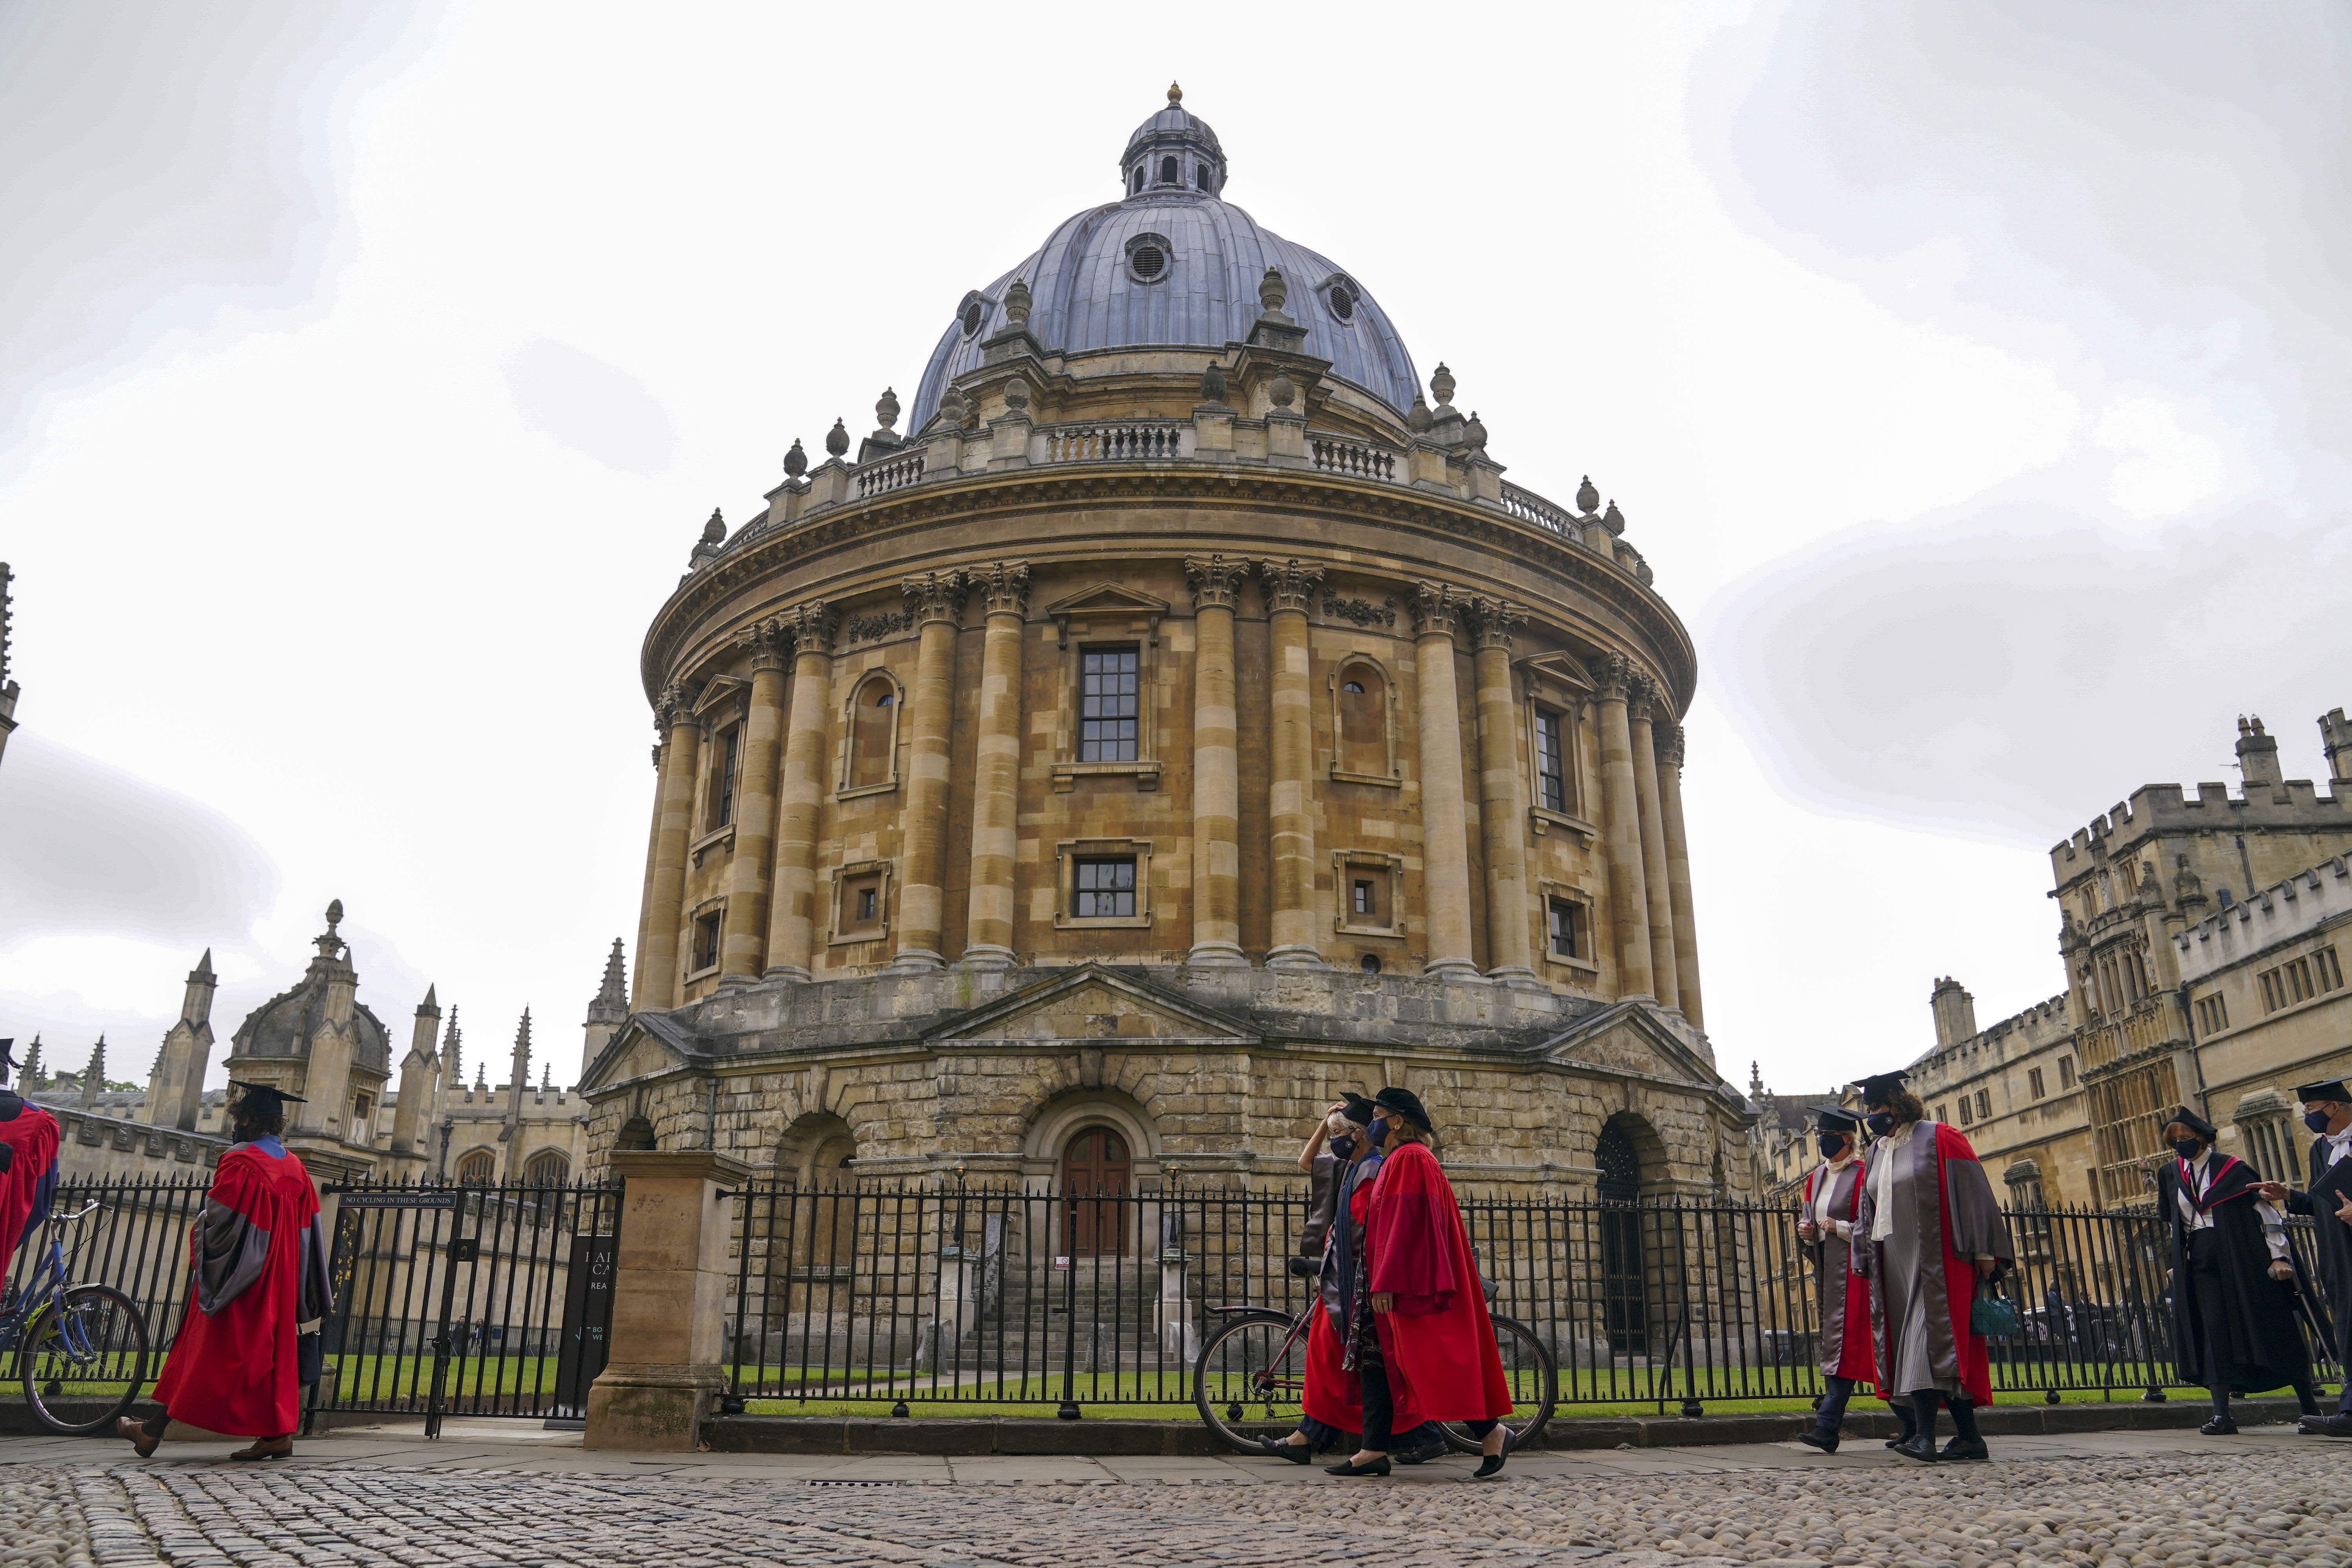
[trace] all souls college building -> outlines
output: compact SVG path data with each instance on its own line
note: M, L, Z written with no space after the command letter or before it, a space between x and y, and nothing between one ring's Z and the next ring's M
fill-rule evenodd
M1286 1173L1318 1110L1343 1089L1406 1084L1431 1106L1455 1179L1524 1194L1744 1193L1748 1110L1713 1067L1678 779L1696 667L1691 639L1589 479L1565 505L1512 484L1443 364L1425 380L1366 282L1227 202L1228 157L1176 91L1124 144L1114 199L1084 208L988 280L941 279L942 333L908 405L886 392L862 440L836 423L814 467L796 441L765 510L730 532L716 513L643 645L660 743L630 1015L586 1070L591 1170L616 1149L712 1149L803 1184L940 1173L1099 1191Z

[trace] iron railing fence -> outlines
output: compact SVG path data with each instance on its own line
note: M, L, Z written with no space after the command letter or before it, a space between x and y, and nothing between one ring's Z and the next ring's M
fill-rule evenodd
M305 1426L337 1412L423 1415L430 1436L445 1415L538 1417L561 1426L583 1419L588 1388L605 1363L623 1190L618 1183L538 1183L524 1179L491 1186L387 1183L330 1187L336 1203L331 1261L337 1304L321 1328L328 1373L310 1390Z
M1289 1267L1306 1214L1303 1190L1194 1190L1092 1196L971 1185L820 1188L752 1183L736 1192L730 1241L734 1277L724 1328L731 1400L765 1407L1044 1405L1075 1415L1084 1407L1189 1405L1193 1359L1228 1305L1301 1311L1312 1288ZM1462 1208L1496 1312L1525 1323L1553 1352L1562 1405L1652 1405L1694 1413L1725 1401L1809 1401L1821 1393L1820 1324L1811 1265L1792 1207L1664 1199L1625 1204L1472 1198ZM2182 1383L2172 1355L2165 1227L2152 1213L2052 1208L2011 1211L2020 1263L2000 1289L2019 1305L2022 1332L1991 1344L1993 1382L1999 1391L2158 1398ZM2305 1332L2323 1373L2333 1366L2333 1345L2315 1317ZM2310 1264L2310 1222L2290 1221L2294 1243Z
M61 1181L52 1198L51 1215L70 1215L95 1201L99 1207L67 1232L68 1272L72 1284L105 1284L120 1289L139 1308L160 1367L160 1355L176 1332L190 1285L187 1237L211 1186L209 1175L134 1176ZM6 1283L8 1300L26 1289L48 1249L46 1230L36 1229L15 1252Z

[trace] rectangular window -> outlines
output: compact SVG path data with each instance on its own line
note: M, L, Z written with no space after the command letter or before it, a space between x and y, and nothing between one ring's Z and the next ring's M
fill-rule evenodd
M714 745L713 757L716 771L711 785L706 830L714 831L732 822L742 731L740 725L728 729Z
M2062 1091L2073 1089L2075 1084L2075 1068L2072 1057L2062 1057L2059 1060L2060 1085Z
M2030 1068L2028 1077L2031 1097L2037 1100L2046 1096L2044 1075L2040 1068Z
M844 933L874 930L881 925L882 876L877 873L868 872L856 875L844 881L841 892L841 923Z
M1538 709L1535 715L1539 805L1546 809L1564 813L1569 809L1566 782L1563 715L1551 710Z
M1976 1113L1979 1120L1990 1120L1990 1097L1989 1090L1980 1089L1975 1094Z
M2196 1006L2199 1026L2204 1034L2210 1036L2227 1029L2229 1025L2225 998L2219 992L2196 1000Z
M1375 895L1373 882L1369 879L1355 879L1351 884L1351 910L1355 915L1370 917L1375 913Z
M1958 1101L1960 1115L1959 1120L1961 1125L1969 1125L1974 1120L1969 1098L1964 1094Z
M1939 1122L1948 1123L1949 1120L1948 1106L1939 1105L1935 1110L1935 1120Z
M714 967L719 963L721 919L721 913L716 911L698 918L695 926L695 939L693 948L693 967L698 972Z
M2317 994L2308 959L2297 959L2284 966L2294 1000L2298 1003L2309 999Z
M877 913L877 889L871 886L856 889L856 918L860 925L868 925L874 922Z
M2275 969L2261 973L2257 977L2265 1013L2275 1012L2286 1005L2284 977L2280 970Z
M2335 991L2344 984L2336 951L2332 946L2318 951L2311 957L2320 992Z
M1582 956L1579 950L1578 908L1571 900L1555 898L1547 901L1548 936L1550 951L1556 957L1577 958Z
M1083 858L1075 863L1075 917L1079 919L1098 918L1132 918L1136 913L1136 864L1132 858Z
M1139 649L1087 650L1081 658L1080 762L1120 762L1139 759Z

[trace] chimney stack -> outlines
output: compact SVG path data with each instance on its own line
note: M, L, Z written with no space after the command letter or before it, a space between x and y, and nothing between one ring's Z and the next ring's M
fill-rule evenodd
M1976 1035L1978 1028L1973 1009L1973 997L1953 978L1946 976L1937 982L1931 994L1931 1006L1935 1022L1937 1049L1948 1048Z

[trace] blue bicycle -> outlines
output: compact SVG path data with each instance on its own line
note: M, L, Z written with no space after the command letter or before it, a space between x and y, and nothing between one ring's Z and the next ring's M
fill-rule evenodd
M70 1283L70 1267L81 1246L76 1226L101 1206L93 1201L71 1215L51 1215L44 1233L46 1244L21 1294L0 1304L0 1355L13 1354L28 1407L42 1425L59 1435L78 1436L110 1431L116 1418L126 1413L146 1383L151 1342L142 1313L129 1297L112 1286Z

